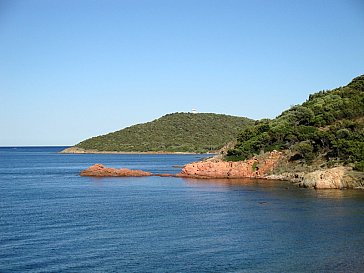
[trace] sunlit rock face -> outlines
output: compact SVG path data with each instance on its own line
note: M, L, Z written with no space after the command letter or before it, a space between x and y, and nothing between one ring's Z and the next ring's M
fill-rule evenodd
M186 165L178 176L181 177L206 178L244 178L248 177L257 178L263 178L267 173L271 171L278 162L281 157L282 153L275 151L270 153L263 159L254 158L244 161L235 162L217 161L207 161L197 162L191 163Z

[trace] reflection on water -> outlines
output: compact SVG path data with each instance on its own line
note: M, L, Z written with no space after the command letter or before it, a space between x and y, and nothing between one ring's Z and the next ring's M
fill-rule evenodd
M338 198L336 199L345 198L357 198L361 199L364 197L363 194L364 192L361 190L355 190L351 189L343 190L327 189L323 189L321 190L316 190L315 192L318 198L329 198L333 199Z
M288 181L275 180L263 179L247 178L235 179L203 179L187 178L183 178L186 184L192 187L209 187L213 186L227 188L237 188L235 187L249 188L253 187L254 188L265 189L271 191L273 187L275 190L278 189L290 190L290 193L298 192L303 193L312 197L321 198L337 199L346 198L356 198L360 199L364 198L364 190L359 190L347 189L343 190L331 189L312 189L300 188Z
M195 187L214 185L224 187L236 187L240 186L245 187L273 187L271 186L278 187L288 187L293 185L287 181L270 180L264 179L247 178L231 179L206 179L186 178L182 178L186 183L187 184L191 186L197 186Z

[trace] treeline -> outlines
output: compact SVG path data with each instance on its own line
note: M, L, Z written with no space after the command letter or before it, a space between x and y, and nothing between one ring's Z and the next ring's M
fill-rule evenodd
M353 165L355 169L364 171L364 75L356 78L347 86L328 91L323 91L310 95L308 100L301 105L297 105L286 111L276 118L272 120L265 119L256 121L254 125L246 127L239 135L237 144L233 149L229 150L227 156L227 160L242 160L264 152L275 150L288 150L291 155L290 161L299 161L310 164L318 160L325 160L327 165L332 165L336 163Z

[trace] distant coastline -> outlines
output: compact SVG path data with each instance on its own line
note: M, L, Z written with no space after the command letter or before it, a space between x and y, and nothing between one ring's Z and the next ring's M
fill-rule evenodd
M131 152L109 151L103 151L83 149L78 147L69 147L59 152L59 153L64 154L182 154L180 155L187 154L199 154L201 153L187 152L175 152L161 151L157 151L137 152L139 151ZM217 153L213 153L209 152L210 153L203 153L205 154L209 154L214 155Z

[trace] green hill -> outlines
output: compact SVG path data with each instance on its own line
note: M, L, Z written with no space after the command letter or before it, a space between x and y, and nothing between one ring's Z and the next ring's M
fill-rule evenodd
M196 152L200 153L219 150L226 143L235 139L238 134L245 126L253 124L252 120L245 118L220 114L204 113L175 113L168 114L156 120L142 124L135 125L121 130L104 135L91 138L77 144L76 147L87 150L129 152Z
M286 152L288 162L293 166L312 166L329 167L337 165L348 165L364 172L364 74L354 79L346 86L327 91L323 91L310 95L308 100L302 104L293 107L272 120L267 119L256 121L254 125L246 127L239 135L235 148L228 151L227 160L238 160L247 158L257 154L273 150L282 150Z

